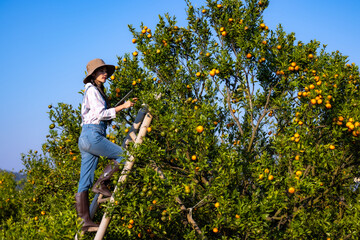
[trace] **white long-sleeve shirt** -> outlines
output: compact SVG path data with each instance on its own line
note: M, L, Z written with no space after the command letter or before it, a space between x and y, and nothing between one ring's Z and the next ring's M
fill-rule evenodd
M100 124L100 121L104 121L113 119L116 117L116 113L115 108L112 108L106 109L106 103L104 99L101 95L98 89L90 83L85 84L85 93L82 104L81 108L82 124L80 125L87 124Z

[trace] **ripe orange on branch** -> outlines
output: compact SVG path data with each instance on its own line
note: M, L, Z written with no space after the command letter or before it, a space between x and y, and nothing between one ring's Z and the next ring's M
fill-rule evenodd
M204 129L203 126L197 126L196 129L197 132L199 133L203 132Z

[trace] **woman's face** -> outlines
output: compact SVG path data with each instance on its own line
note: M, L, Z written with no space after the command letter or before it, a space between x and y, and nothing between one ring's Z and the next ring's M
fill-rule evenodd
M97 69L94 75L95 82L104 84L105 83L107 78L108 78L108 73L107 75L106 67L102 67L98 69Z

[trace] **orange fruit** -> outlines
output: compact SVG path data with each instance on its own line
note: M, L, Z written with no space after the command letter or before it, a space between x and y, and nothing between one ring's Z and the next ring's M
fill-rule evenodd
M216 228L213 228L213 232L216 233L218 233L218 228L214 227Z
M132 219L130 219L129 222L130 224L134 224L134 220Z
M217 202L213 205L217 208L220 206L219 202Z
M203 126L198 126L197 128L196 126L196 131L199 133L203 132L204 129Z
M194 155L190 158L195 161L197 159L196 155Z
M133 51L133 56L135 56L135 58L138 54L138 52L136 50L134 53Z
M309 54L308 57L309 59L313 59L314 57L314 55L313 54Z
M132 43L136 43L136 39L134 39L136 38L132 39Z
M148 127L147 130L147 132L151 132L152 128L150 127Z
M260 28L264 29L266 26L264 23L261 23L260 26Z
M210 74L212 77L215 76L216 72L212 70L211 69Z
M246 56L246 58L250 59L252 56L251 52L250 54L249 52Z
M298 171L297 170L295 174L297 175L295 176L301 176L302 174L303 173L299 170Z
M329 109L332 107L330 103L328 103L324 106Z
M329 148L330 150L334 150L335 148L335 146L334 145L330 145Z
M217 4L217 8L221 8L223 6L221 4Z
M270 181L274 179L274 176L273 175L269 175L268 177L268 181L269 179Z
M298 161L300 158L299 154L298 156L297 154L295 157L295 161L296 159Z
M237 214L236 213L235 218L239 219L241 217Z
M224 31L220 34L225 37L227 34L227 33L228 32Z
M281 45L277 45L276 49L277 48L279 50L283 47Z
M197 72L196 75L198 77L202 74L199 72Z
M268 174L269 173L269 169L267 167L264 171L265 174Z
M292 195L295 191L295 188L291 187L288 189L289 194L290 192Z
M317 100L316 102L316 99L311 99L311 103L314 104L316 104Z

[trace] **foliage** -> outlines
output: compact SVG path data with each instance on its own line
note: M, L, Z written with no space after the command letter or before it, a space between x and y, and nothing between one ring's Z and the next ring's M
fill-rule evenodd
M174 239L309 239L357 239L359 219L358 187L353 178L358 176L360 122L359 115L359 68L338 52L329 53L317 41L297 42L294 33L286 34L280 25L276 30L270 30L263 21L262 14L270 2L249 0L225 0L221 2L208 0L206 7L195 8L188 2L188 26L177 27L175 17L161 15L154 31L142 24L139 29L129 26L137 51L118 57L118 64L107 91L113 105L131 89L139 100L133 109L120 113L109 130L108 139L121 145L140 108L146 108L154 118L141 147L128 146L128 153L135 156L135 166L124 183L118 184L115 179L110 185L119 187L114 203L105 203L96 217L98 221L105 210L113 217L104 239L135 239L139 238ZM50 109L50 133L42 155L31 151L23 157L27 181L19 194L16 213L6 213L2 221L4 237L12 239L26 236L48 238L56 236L73 236L77 229L73 198L79 177L80 157L76 142L81 129L79 111L64 103ZM101 161L97 175L107 162ZM85 234L84 239L92 238L94 234Z

